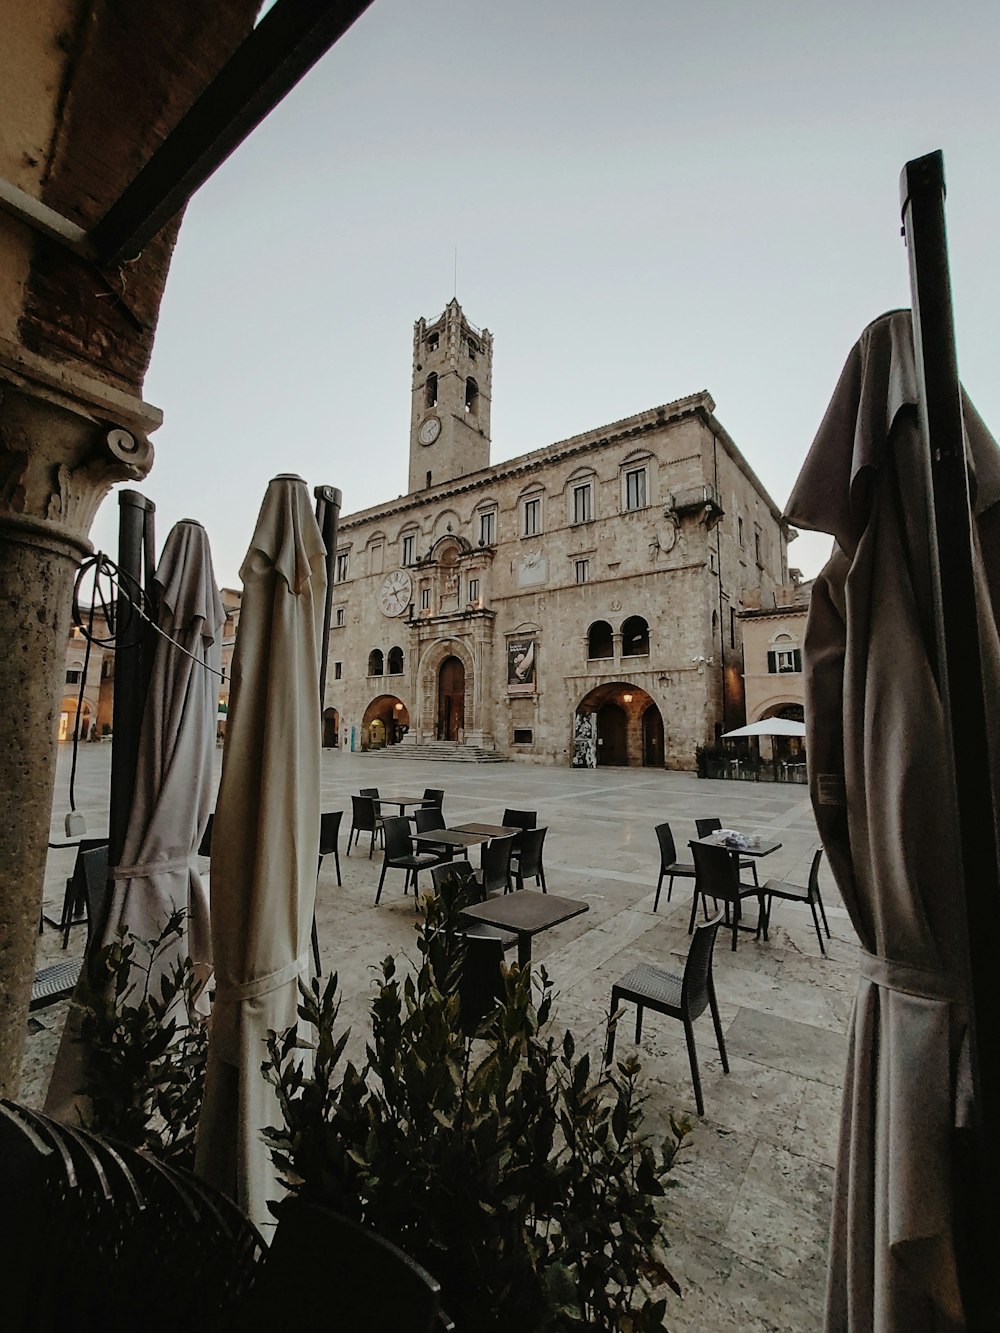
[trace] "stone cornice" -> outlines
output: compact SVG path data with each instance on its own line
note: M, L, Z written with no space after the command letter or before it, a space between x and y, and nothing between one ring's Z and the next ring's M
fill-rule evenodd
M162 424L163 414L161 410L139 398L85 374L69 365L53 361L30 351L19 344L0 336L0 379L7 379L25 392L45 398L64 409L95 420L110 422L143 436L154 431Z

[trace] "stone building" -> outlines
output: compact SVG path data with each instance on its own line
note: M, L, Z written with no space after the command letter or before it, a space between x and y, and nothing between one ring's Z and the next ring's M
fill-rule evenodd
M758 588L746 594L744 607L739 616L742 627L744 662L743 673L747 722L755 722L770 718L804 721L803 647L812 583L802 581L797 570L791 570L789 584L768 592ZM767 763L773 761L773 774L805 779L805 743L797 737L760 737L759 756Z
M435 321L418 320L414 329L408 493L343 519L340 524L325 717L325 743L358 747L447 745L455 755L495 754L541 763L610 764L693 767L695 747L744 719L740 612L744 588L759 588L766 599L787 582L786 549L789 534L778 509L718 419L708 393L696 394L493 465L489 462L493 338L470 323L454 299Z

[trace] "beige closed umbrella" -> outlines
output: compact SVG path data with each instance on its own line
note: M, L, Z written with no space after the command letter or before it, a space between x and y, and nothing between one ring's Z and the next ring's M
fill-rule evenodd
M862 947L845 1082L831 1245L826 1322L827 1333L937 1333L966 1327L958 1278L956 1238L965 1204L955 1131L968 1123L970 1110L968 969L958 830L950 775L947 722L935 671L927 460L917 414L918 391L909 311L896 311L868 326L850 356L787 507L789 522L833 535L834 553L813 587L805 641L806 711L811 797L824 848ZM1000 698L1000 643L990 587L1000 588L1000 568L990 533L1000 514L1000 451L967 398L962 404L974 477L980 643L988 698ZM991 752L996 777L998 747Z
M106 920L97 924L103 945L111 942L121 930L147 941L157 937L175 909L186 912L183 932L159 958L149 980L150 993L159 994L159 978L188 953L202 982L212 973L208 899L197 868L196 851L211 811L224 609L216 586L207 532L199 523L182 519L168 534L155 574L158 634L144 707L137 758L135 784L120 864L113 870L113 888ZM70 1119L74 1117L86 1059L74 1010L65 1030L47 1095L46 1111Z
M244 588L234 661L221 779L213 828L211 894L212 936L216 977L205 1098L198 1131L197 1170L242 1206L259 1226L271 1221L266 1203L281 1193L260 1131L278 1121L278 1104L261 1074L267 1029L281 1030L295 1023L298 979L307 973L315 897L320 817L320 653L326 589L325 548L302 479L281 475L269 483L250 548L240 572Z

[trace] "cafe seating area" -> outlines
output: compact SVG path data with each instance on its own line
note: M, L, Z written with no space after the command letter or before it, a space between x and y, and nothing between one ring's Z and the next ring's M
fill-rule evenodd
M682 979L706 918L720 917L711 968L728 1074L709 1007L692 1019L699 1087L695 1083L683 1021L646 1003L637 1041L635 1003L622 995L612 1064L635 1053L641 1061L647 1125L652 1133L668 1133L671 1115L686 1116L695 1125L667 1193L671 1261L684 1288L684 1300L671 1302L669 1326L678 1333L719 1327L821 1329L822 1280L847 1030L855 983L858 945L824 859L813 861L818 842L815 823L803 788L705 782L688 773L601 769L593 772L490 764L477 769L427 763L426 785L413 780L414 765L380 756L324 754L321 811L340 814L338 857L325 839L315 904L319 955L325 975L337 971L344 1028L351 1028L345 1057L363 1062L376 967L390 953L402 971L415 965L415 905L452 863L481 871L485 852L504 838L521 839L520 878L512 854L507 882L491 877L485 902L467 920L467 934L498 943L503 966L512 967L525 952L534 977L544 967L554 986L553 1033L569 1028L596 1075L604 1065L613 988L638 967ZM778 846L723 849L728 865L753 858L758 867L759 886L745 869L737 875L749 895L741 899L736 951L732 949L733 904L699 893L693 934L688 934L697 880L694 877L698 819L717 818L726 831ZM389 821L404 819L407 855L416 854L418 830L432 842L420 852L435 860L446 834L453 857L419 869L416 899L405 868L386 868L379 904L374 903L385 854L378 827L351 831L354 798L377 802L381 830ZM22 1099L40 1105L66 1002L36 1011L26 1060ZM574 913L550 922L520 923L521 934L502 923L474 918L484 907L492 917L523 892L542 911ZM45 912L58 922L74 856L52 852ZM533 814L536 832L542 830L544 884L530 873L524 837ZM667 823L674 844L668 865L681 862L690 872L659 883L663 845L658 830ZM61 933L48 927L40 938L39 964L62 958ZM482 945L488 974L498 964L497 943ZM73 931L69 954L82 951L86 931ZM78 777L78 801L87 800L87 768ZM377 782L378 796L359 796Z

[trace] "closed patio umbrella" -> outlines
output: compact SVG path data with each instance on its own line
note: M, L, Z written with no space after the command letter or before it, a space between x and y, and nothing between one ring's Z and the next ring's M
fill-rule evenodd
M261 1074L266 1030L281 1030L296 1023L297 981L307 972L315 896L320 819L321 708L319 691L320 655L326 587L325 550L303 480L281 475L269 484L241 574L244 590L235 654L221 779L212 832L212 934L216 976L205 1099L198 1132L197 1168L202 1176L225 1191L261 1226L271 1221L266 1202L281 1193L260 1130L279 1121L278 1104Z
M177 959L189 953L203 982L212 973L208 900L197 869L196 851L211 810L218 693L224 611L215 580L207 532L198 522L184 519L173 527L166 541L155 574L159 629L142 719L133 796L120 863L114 870L114 885L101 942L110 943L121 928L143 940L157 937L174 909L186 910L185 931L159 959L158 971L150 977L150 991L159 993L158 977ZM77 1043L75 1021L66 1028L49 1089L46 1110L55 1115L70 1113L81 1082L81 1062L86 1056Z
M896 311L872 323L852 350L787 507L789 522L833 535L834 552L813 588L805 642L807 740L810 756L810 792L821 838L862 947L846 1073L832 1235L826 1325L828 1332L926 1333L966 1327L957 1257L964 1201L955 1130L970 1120L969 976L958 825L951 775L948 723L936 672L927 451L917 417L918 390L910 312ZM1000 451L966 397L963 408L974 483L979 634L987 698L1000 698L1000 642L991 590L1000 589L1000 564L989 553L988 531L1000 515Z

